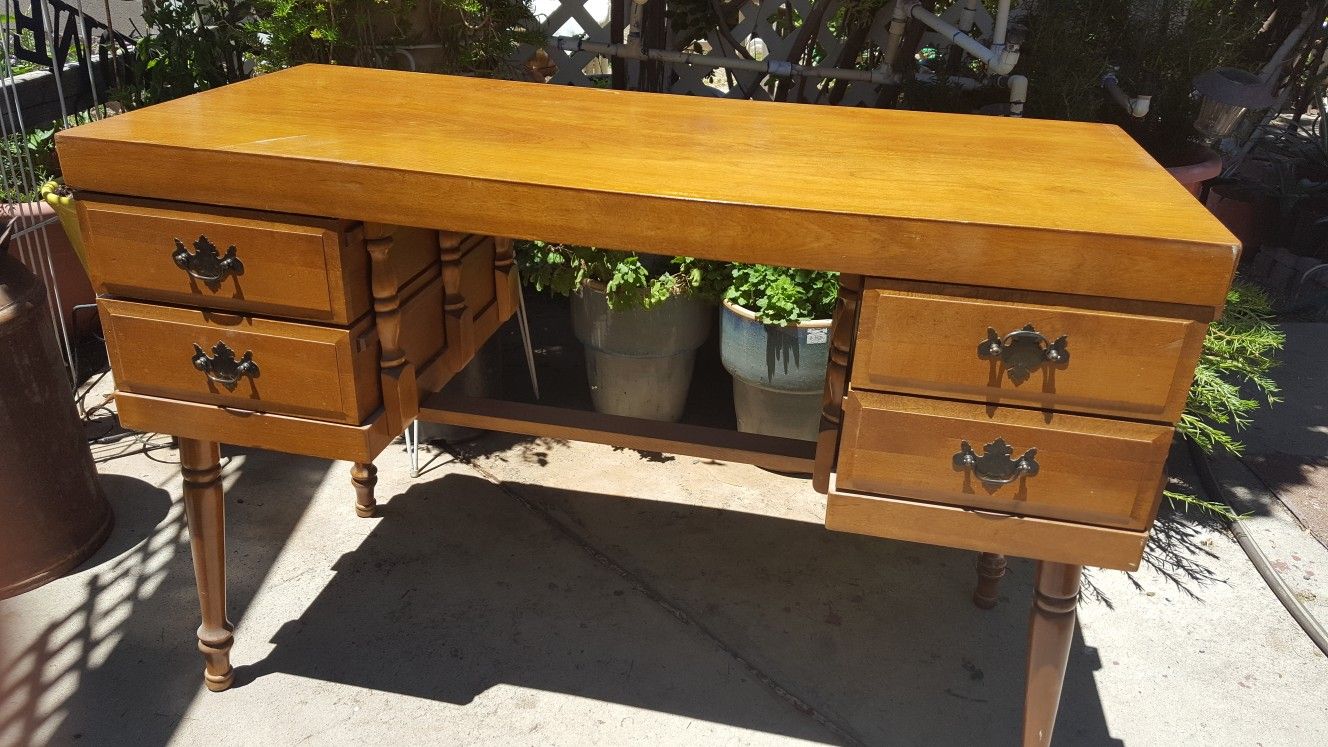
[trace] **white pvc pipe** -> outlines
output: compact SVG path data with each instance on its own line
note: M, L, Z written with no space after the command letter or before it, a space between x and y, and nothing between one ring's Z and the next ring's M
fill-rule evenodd
M1131 117L1140 118L1147 116L1151 103L1151 95L1146 95L1131 97L1120 87L1118 77L1113 73L1109 73L1100 80L1102 85L1112 99L1126 111Z
M872 71L816 66L806 66L768 58L760 61L740 58L672 51L659 49L645 49L629 44L605 44L586 41L580 38L554 37L552 40L560 50L570 52L583 51L617 58L644 60L757 72L780 77L818 77L885 84L895 82L895 76L887 71L876 70Z
M910 10L912 16L940 34L948 38L951 43L960 47L989 67L994 66L998 61L998 56L986 47L954 26L919 5L913 5Z
M1009 116L1022 118L1027 97L1028 85L1028 77L1021 75L1012 75L1005 80L1009 90Z
M892 16L887 29L887 37L881 64L878 69L885 71L892 69L909 17L908 5L903 0L899 0L894 6Z
M965 0L965 4L961 10L959 17L958 29L967 34L973 26L977 8L978 0Z
M998 50L990 49L939 17L915 3L909 7L909 14L936 32L948 38L950 43L958 46L983 63L989 73L1000 75L1008 74L1017 63L1019 55L1018 48L1002 48Z
M1011 2L1010 0L999 0L996 15L994 22L992 40L994 49L1004 48L1007 34L1009 14Z

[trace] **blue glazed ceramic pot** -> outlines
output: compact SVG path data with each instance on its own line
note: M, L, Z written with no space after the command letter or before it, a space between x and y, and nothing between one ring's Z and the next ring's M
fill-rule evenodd
M734 376L734 397L739 431L815 441L818 432L821 400L829 353L830 320L812 320L796 325L781 327L760 323L753 312L725 301L721 312L720 343L723 366Z

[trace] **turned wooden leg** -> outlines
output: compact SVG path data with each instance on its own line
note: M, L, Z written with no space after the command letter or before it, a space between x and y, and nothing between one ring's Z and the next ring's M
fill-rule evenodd
M1050 745L1076 621L1076 610L1082 566L1042 561L1037 564L1034 599L1030 621L1023 737L1025 747Z
M374 516L376 511L376 501L374 495L374 490L377 480L377 468L373 463L353 463L351 471L351 480L355 490L355 509L358 516L366 518Z
M977 567L978 582L972 598L975 605L983 609L991 609L995 607L998 601L998 597L1000 581L1006 573L1007 560L1005 556L1001 554L984 552L979 555Z
M228 657L233 641L233 627L226 615L225 536L223 493L220 477L219 443L181 438L179 444L184 489L183 496L200 605L201 623L197 631L198 647L205 660L204 678L206 687L215 692L226 690L232 685L233 671Z

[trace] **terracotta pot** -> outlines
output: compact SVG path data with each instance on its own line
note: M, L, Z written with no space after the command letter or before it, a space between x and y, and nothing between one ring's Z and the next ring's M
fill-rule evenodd
M11 241L11 254L17 257L47 285L48 271L44 264L44 249L49 246L55 289L48 288L47 295L53 305L58 294L59 306L72 339L76 339L94 329L97 323L97 314L91 308L75 312L74 306L95 304L95 296L86 271L73 245L59 222L53 219L57 217L56 210L43 200L13 206L12 211L18 218L17 228L51 220L44 228Z
M1194 144L1188 144L1159 159L1166 170L1194 195L1199 196L1202 183L1219 175L1223 165L1221 155L1209 148Z
M1235 185L1219 185L1211 189L1206 205L1210 212L1216 217L1242 242L1243 256L1252 257L1254 252L1265 243L1276 220L1277 204L1272 198Z

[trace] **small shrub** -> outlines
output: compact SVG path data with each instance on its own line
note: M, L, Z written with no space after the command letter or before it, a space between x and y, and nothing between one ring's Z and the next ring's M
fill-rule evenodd
M516 254L524 282L537 290L565 296L575 293L587 280L604 284L610 308L650 308L676 295L691 294L717 298L724 284L723 264L683 257L669 258L653 255L537 241L518 244Z

